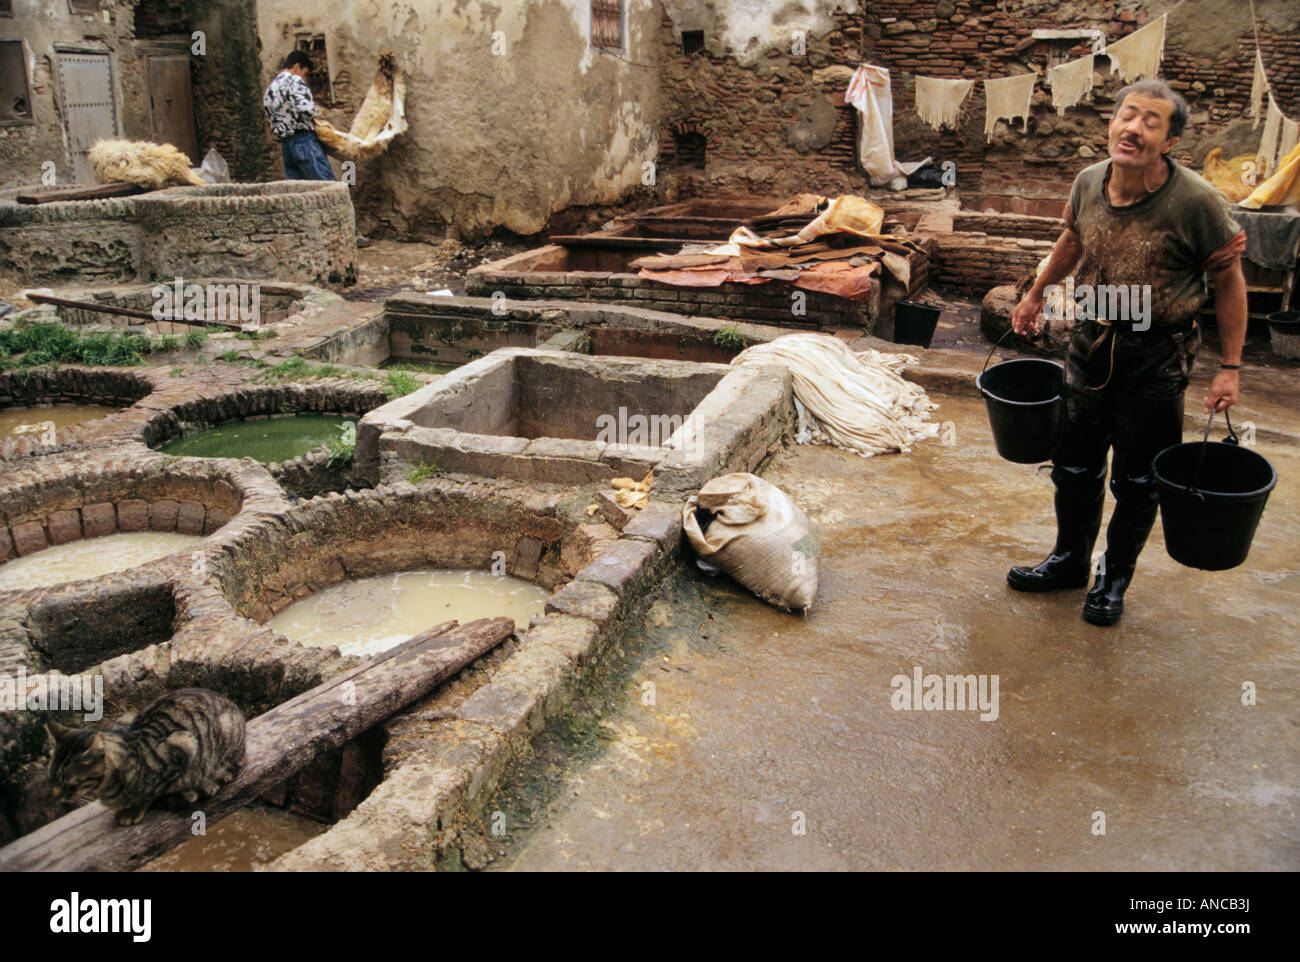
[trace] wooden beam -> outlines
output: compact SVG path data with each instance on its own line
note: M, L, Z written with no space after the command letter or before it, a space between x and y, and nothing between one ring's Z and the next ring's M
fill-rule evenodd
M16 195L16 203L32 205L64 201L104 199L135 195L146 192L146 189L133 184L113 183L114 184L82 185L23 192Z
M196 320L173 317L156 318L150 311L71 299L29 291L22 295L34 303L47 304L74 309L142 319L154 323L179 323L194 326L216 326L231 330L239 331L243 329L241 324L221 321Z
M662 249L673 249L689 244L699 244L703 243L717 245L724 244L725 240L715 240L696 238L624 237L604 235L559 235L548 238L548 243L569 247L574 246L585 246L595 248Z
M480 619L460 627L453 621L434 627L248 722L246 734L246 756L240 775L211 798L194 803L190 812L150 810L138 825L117 827L112 813L99 802L90 803L0 849L0 871L132 871L191 836L191 811L202 811L209 826L256 799L262 793L292 776L325 752L338 748L428 693L443 680L496 647L515 631L510 618Z

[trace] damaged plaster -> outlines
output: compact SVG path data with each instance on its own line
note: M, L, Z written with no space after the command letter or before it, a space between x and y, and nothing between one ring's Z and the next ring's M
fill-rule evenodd
M630 0L626 7L625 49L611 53L590 48L590 4L576 0L548 0L527 4L496 4L472 0L418 0L392 5L369 0L341 0L326 11L304 15L297 0L260 0L258 7L264 78L267 83L299 33L325 34L337 107L324 111L330 121L346 129L368 86L378 52L390 48L407 77L408 133L396 140L388 153L359 167L353 196L362 229L407 236L483 236L499 226L524 235L539 232L551 214L569 206L611 202L642 186L643 166L657 155L657 104L656 35L661 17L653 0Z
M673 23L674 39L680 44L682 31L703 30L706 49L714 56L733 56L741 66L752 67L770 48L781 47L789 52L796 39L796 32L802 31L805 40L823 37L835 28L834 12L858 13L859 6L856 0L718 0L664 0L664 9Z

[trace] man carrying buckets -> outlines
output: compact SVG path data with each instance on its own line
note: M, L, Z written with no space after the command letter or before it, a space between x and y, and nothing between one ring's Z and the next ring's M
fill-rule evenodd
M1247 321L1246 286L1239 262L1246 235L1231 218L1226 200L1209 182L1168 158L1187 120L1187 103L1162 80L1142 80L1120 91L1109 127L1109 160L1089 167L1075 178L1064 214L1066 225L1042 273L1014 310L1012 321L1017 334L1038 333L1046 289L1074 273L1074 286L1064 288L1081 303L1066 362L1066 428L1052 465L1058 538L1051 554L1037 566L1011 568L1006 579L1013 589L1032 592L1085 587L1090 581L1092 552L1102 518L1108 451L1114 449L1110 486L1115 499L1104 556L1083 607L1083 618L1096 625L1112 625L1121 618L1124 595L1159 509L1151 460L1162 450L1181 441L1184 394L1200 342L1196 319L1207 298L1203 274L1212 273L1223 361L1205 403L1206 411L1225 409L1239 400L1238 374Z

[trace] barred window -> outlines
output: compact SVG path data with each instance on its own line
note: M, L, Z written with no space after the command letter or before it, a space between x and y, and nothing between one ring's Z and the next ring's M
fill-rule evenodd
M622 48L623 18L623 0L591 0L591 46L601 49L618 50Z

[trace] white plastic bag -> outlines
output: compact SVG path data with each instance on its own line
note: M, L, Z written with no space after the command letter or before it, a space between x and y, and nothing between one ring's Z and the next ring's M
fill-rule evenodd
M208 183L213 184L221 184L230 183L229 169L227 164L215 148L211 148L204 157L201 165L197 170L198 176Z
M805 514L784 491L749 473L734 473L712 479L683 507L683 524L688 539L700 559L723 570L761 598L781 608L806 611L812 604L818 588L819 540L815 529Z

